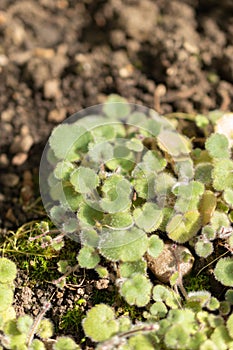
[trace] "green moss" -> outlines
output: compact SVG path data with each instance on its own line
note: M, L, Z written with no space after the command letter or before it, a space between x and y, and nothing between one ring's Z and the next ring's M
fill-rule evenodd
M82 331L82 326L81 328L82 321L85 317L85 313L86 314L82 307L81 307L78 305L76 305L73 309L69 309L61 318L61 320L58 327L66 333L67 332L71 333L72 332L76 333Z
M55 280L61 276L57 270L57 262L63 259L67 259L67 251L69 251L68 260L70 266L77 264L76 255L77 255L77 251L80 246L79 244L74 242L69 239L65 240L66 247L60 251L55 251L50 245L44 248L41 246L42 238L38 238L42 234L40 221L33 221L25 224L18 228L17 232L9 232L5 241L5 242L0 243L0 251L7 257L16 263L18 269L26 271L30 284L34 284L40 282L52 281ZM48 220L41 223L48 225L48 229L54 230L53 224ZM77 283L76 277L70 275L67 279L71 283ZM52 236L55 237L57 233L57 229ZM33 238L38 237L37 239Z
M95 289L92 294L91 297L90 301L91 301L93 305L104 303L109 305L113 305L116 301L117 298L119 298L118 292L116 288L114 288L113 291L105 290L101 290Z
M210 289L210 285L209 276L203 275L201 274L197 276L195 275L190 274L190 275L184 277L184 284L187 292L203 290L208 290Z

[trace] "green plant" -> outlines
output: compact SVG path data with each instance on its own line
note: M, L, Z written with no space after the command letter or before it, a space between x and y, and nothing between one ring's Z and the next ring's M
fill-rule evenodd
M66 349L74 350L78 350L79 346L70 338L66 337L60 338L54 341L50 338L53 336L53 323L48 319L44 318L45 314L51 306L50 302L46 302L43 306L37 317L35 319L28 315L24 315L17 317L12 306L14 289L14 280L16 276L16 265L8 259L3 257L0 260L0 329L2 333L0 337L0 344L8 349L15 350L45 350L48 343L53 344L53 349L64 349L63 344L67 344ZM41 340L35 338L37 335Z
M43 157L41 174L46 174L46 180L42 175L41 190L46 210L59 230L51 237L51 225L43 221L34 237L30 239L31 254L35 253L34 238L39 240L46 254L35 260L35 265L44 265L44 271L48 269L47 261L51 255L59 256L58 269L63 276L53 281L60 287L64 287L72 272L82 269L94 269L101 278L115 279L115 291L93 291L94 306L87 312L85 319L78 306L64 315L62 323L64 330L71 320L79 326L81 321L85 334L96 343L96 349L105 350L119 348L124 350L151 349L233 349L232 322L233 295L232 291L233 211L233 181L232 136L229 131L220 126L224 119L221 111L214 111L205 116L200 115L172 114L162 118L153 111L128 104L126 100L116 95L111 95L103 106L88 110L85 118L73 118L54 129ZM17 343L36 349L44 349L46 342L51 342L52 329L49 321L44 318L43 310L35 320L29 316L16 319L12 306L13 292L11 283L0 290L0 324L4 324L2 341L17 350ZM170 118L180 118L194 121L205 136L205 143L196 149L194 141L175 130ZM214 294L210 283L193 272L199 259L204 264L203 269L212 266L215 278L226 288L225 298ZM71 261L62 250L66 236L80 243ZM77 349L78 345L70 338L62 337L54 340L53 349ZM6 305L1 304L1 292L7 301ZM8 242L5 252L12 250ZM191 270L191 275L182 280ZM115 278L111 275L114 268Z

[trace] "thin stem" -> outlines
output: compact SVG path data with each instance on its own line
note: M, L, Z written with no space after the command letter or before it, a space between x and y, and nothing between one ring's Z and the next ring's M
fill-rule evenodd
M29 333L27 341L27 345L30 346L41 321L45 314L49 309L51 307L51 303L47 301L46 301L43 306L40 313L38 315L34 321L34 322Z
M57 257L57 255L40 254L37 254L29 252L24 252L17 250L12 249L8 249L0 248L0 252L1 251L4 253L2 254L7 253L15 253L24 255L28 255L42 257L48 257L48 256L52 258L53 257Z
M216 261L220 259L222 257L229 253L227 250L226 252L219 256L215 259L210 262L210 263L206 265L201 269L200 269L196 275L196 277L205 269Z
M146 332L150 332L155 331L159 329L159 325L157 324L148 324L143 326L136 326L132 329L128 331L124 332L114 336L109 340L105 341L100 347L100 350L111 350L120 345L124 343L126 338L127 338L135 334L135 333L142 332L142 333Z

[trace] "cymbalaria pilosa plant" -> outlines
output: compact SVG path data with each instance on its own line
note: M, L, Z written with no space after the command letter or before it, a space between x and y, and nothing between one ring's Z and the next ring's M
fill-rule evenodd
M49 228L41 222L41 235L37 236L45 247L49 245L55 250L62 249L64 238L68 237L80 243L80 248L77 252L77 265L71 267L65 259L58 262L58 268L62 276L54 282L60 288L65 286L67 276L79 268L94 269L101 278L109 279L109 269L115 269L115 283L121 296L129 306L141 311L141 320L133 320L127 315L119 316L114 308L104 303L98 303L91 308L82 322L84 333L96 343L96 349L102 350L119 349L125 350L138 349L202 349L233 349L232 315L233 295L233 229L233 162L232 158L233 122L232 114L223 115L221 111L214 111L205 116L199 115L186 118L204 135L198 143L176 130L179 125L172 114L162 117L152 110L130 104L124 99L116 95L111 95L104 105L94 107L78 113L53 130L42 159L40 170L40 183L42 198L48 214L59 230L58 237L51 238ZM8 349L18 349L16 345L9 345L13 338L10 325L16 330L24 343L32 349L43 349L44 343L51 340L52 330L50 323L44 317L46 305L37 318L16 319L13 313L10 320L2 320L4 334L2 341L8 341ZM213 276L224 289L222 295L212 295L208 288L193 287L198 280L199 274L192 276L193 270L200 262L203 272L211 264ZM53 349L79 349L72 339L64 337L54 341ZM12 309L12 282L16 273L11 271L13 278L8 282L9 294L6 298L8 307ZM232 133L225 127L227 115L231 122ZM0 270L4 274L4 261Z

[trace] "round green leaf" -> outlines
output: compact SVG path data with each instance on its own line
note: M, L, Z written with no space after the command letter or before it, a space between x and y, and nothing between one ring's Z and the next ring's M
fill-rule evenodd
M48 319L44 318L41 320L36 333L38 334L41 339L48 339L52 337L53 333L53 325L51 321Z
M217 158L221 159L225 158L229 158L230 153L229 150L229 143L227 138L225 135L216 133L217 134L212 134L207 140L205 144L205 146L209 153L213 158Z
M97 231L93 229L90 226L90 229L87 228L82 230L80 234L81 242L84 245L95 247L97 247L99 241L99 237Z
M89 193L93 191L98 186L99 182L99 178L94 170L80 166L79 168L73 171L70 177L70 181L73 186L74 186L75 190L76 191L80 193Z
M148 254L154 258L157 258L161 253L163 249L164 245L163 241L156 235L155 234L151 236L150 235L149 241L149 245L147 250Z
M165 304L161 301L158 301L153 304L152 305L150 308L150 313L154 316L159 316L157 317L161 318L165 317L168 311L168 310Z
M228 289L225 294L225 300L228 301L232 306L233 304L233 289Z
M77 257L80 267L85 268L91 269L95 267L100 261L100 258L98 254L94 248L90 246L84 246L79 252L78 257Z
M97 126L91 129L91 132L95 141L95 143L98 143L103 142L102 145L107 144L103 141L109 140L112 140L116 135L114 124L109 123L103 124L100 125L100 121L98 119L98 123ZM122 124L118 124L116 125L120 125ZM108 145L109 146L110 146L109 142Z
M64 160L62 161L57 163L57 164L54 170L54 174L57 179L64 180L68 180L72 171L74 170L74 166L71 162Z
M180 160L174 163L174 170L177 175L178 175L179 181L184 181L193 179L194 175L194 169L193 162L189 157L188 159Z
M147 171L158 172L162 171L165 167L166 167L167 163L166 159L162 157L161 156L158 152L149 150L146 153L143 157L143 161L141 164L142 168Z
M168 287L158 284L153 288L153 297L154 301L162 302L167 300L167 298L172 297L173 293L173 291Z
M215 164L213 171L212 170L213 184L214 188L218 191L220 191L224 190L228 188L233 188L233 161L228 159L221 159L223 160L218 160Z
M55 156L59 159L65 159L71 161L76 161L80 159L79 155L78 150L84 150L87 146L87 145L90 140L90 133L84 128L76 124L61 124L54 129L51 135L49 140L50 146L54 152Z
M205 342L201 344L200 349L201 350L218 350L220 349L216 346L215 342L209 339L208 339L204 341Z
M202 230L202 234L206 239L210 240L214 240L216 237L216 233L215 229L211 226L209 225L207 225L203 227Z
M10 307L13 302L13 293L12 289L11 289L5 285L4 284L0 284L0 312L1 312L5 310L9 307Z
M166 152L173 157L178 157L181 155L188 155L191 150L191 144L189 139L184 136L180 135L176 132L169 130L162 130L158 136L158 144L161 149Z
M200 240L196 242L195 247L195 251L198 256L206 258L207 257L212 254L214 248L212 243L207 241L207 242Z
M112 261L120 261L118 260L127 261L135 261L140 260L145 253L147 249L148 245L148 239L146 235L143 231L136 228L132 228L132 229L124 231L120 230L103 230L101 234L100 241L99 245L100 253L107 258Z
M74 341L74 340L68 337L62 336L64 337L61 337L57 338L56 342L53 346L53 350L79 350L80 348Z
M86 203L82 203L78 211L77 216L78 220L85 226L85 225L89 226L87 225L93 226L89 228L92 229L96 224L96 222L100 222L101 224L103 217L103 212L96 209Z
M233 189L229 188L225 190L223 196L223 197L226 202L230 207L231 208L233 208Z
M87 157L88 157L95 162L99 167L99 164L104 163L112 159L113 157L113 146L108 142L100 142L102 143L95 144L91 144L90 147Z
M120 291L121 295L125 298L128 304L133 305L137 305L138 307L142 307L148 304L150 300L151 294L152 285L150 281L143 275L139 274L135 274L129 279L124 282L123 283L120 289Z
M22 333L26 333L27 334L32 326L33 322L33 318L28 315L24 315L20 316L17 320L17 326L18 330Z
M227 326L227 327L229 334L233 340L233 314L231 314L228 319L226 324Z
M45 346L42 341L38 340L39 339L34 339L31 344L31 345L30 349L33 350L46 350Z
M225 257L227 258L222 258L218 261L214 270L214 274L216 279L224 285L227 286L233 287L233 259L230 257Z
M104 112L107 116L108 117L115 120L118 120L127 116L130 112L130 105L125 98L115 94L111 94L106 101L104 106L103 109Z
M199 165L198 163L195 169L195 180L196 180L208 186L209 185L211 184L212 180L212 171L214 167L213 166L211 163L200 163Z
M108 213L113 213L125 211L130 205L131 203L130 195L132 191L130 182L127 180L122 176L120 175L114 174L107 179L102 187L103 197L104 197L100 202L100 204L103 210Z
M148 337L142 334L138 334L138 335L133 336L129 339L128 343L130 347L130 349L139 350L143 349L144 350L153 350L155 349L153 344Z
M65 200L62 204L66 207L69 206L69 207L72 211L76 211L79 207L80 203L84 200L83 199L82 195L78 193L74 190L73 186L69 185L64 185L63 188Z
M164 341L168 349L183 349L187 348L187 345L190 339L190 333L187 326L185 324L173 324L168 330L165 335Z
M184 243L186 242L193 237L197 233L200 228L200 215L198 211L197 210L195 211L190 211L183 214L183 215L179 214L175 215L169 222L166 229L168 233L169 238L175 241L180 243Z
M217 231L221 228L224 227L229 227L230 225L230 223L227 215L224 213L216 210L213 214L210 221L211 227Z
M132 139L126 142L126 145L128 149L133 151L136 152L142 152L144 147L142 141L138 139L134 138L132 138Z
M105 214L102 222L103 226L106 226L112 228L126 229L130 228L133 224L133 219L130 213L131 212L119 212L117 213L109 214Z
M116 333L118 332L119 328L119 324L115 317L114 310L113 312L112 308L104 304L100 304L94 306L89 312L88 310L87 316L83 322L83 328L86 336L90 337L93 341L98 342L104 341L112 337Z
M139 228L143 229L147 232L152 232L156 230L158 228L162 221L163 217L163 213L161 209L154 203L145 203L142 208L136 208L133 213L134 219L136 224Z
M16 267L15 263L10 260L6 258L0 258L0 283L11 283L16 277L17 270Z
M120 273L121 277L125 278L129 278L130 277L134 274L136 273L145 274L147 266L146 261L142 259L141 260L130 262L122 262L120 265Z

